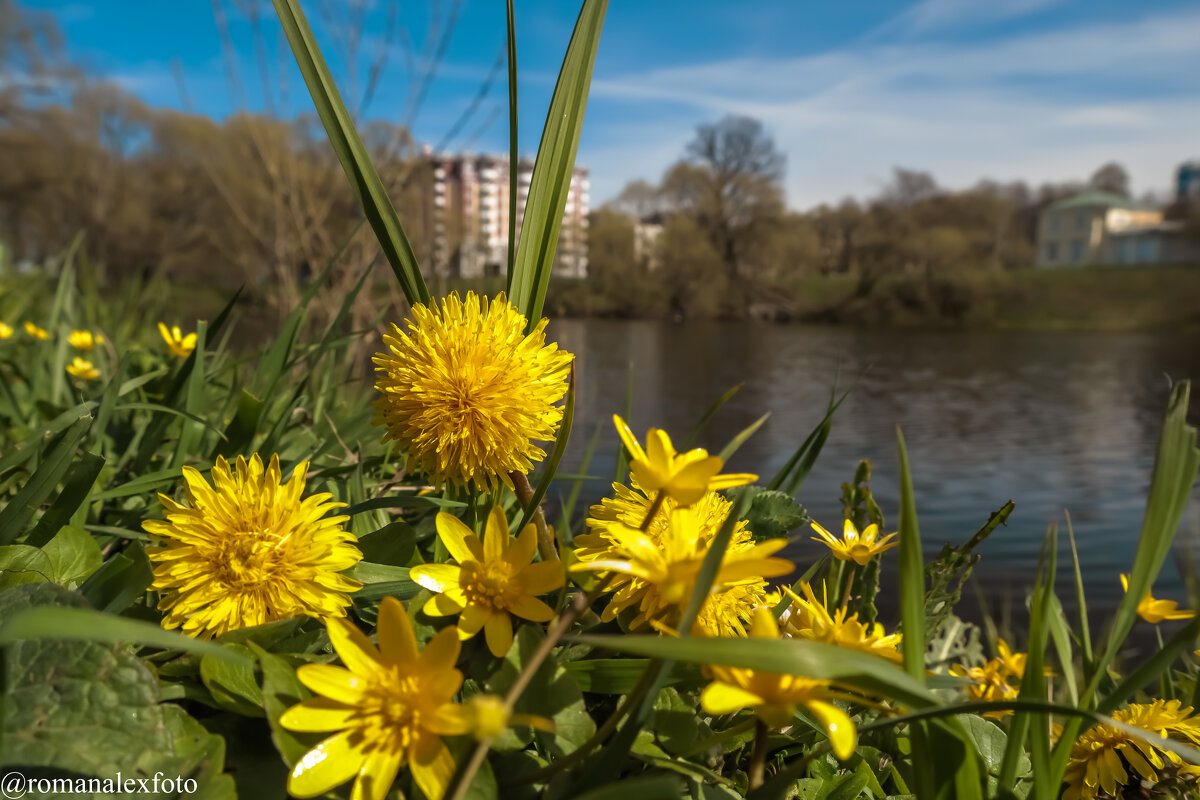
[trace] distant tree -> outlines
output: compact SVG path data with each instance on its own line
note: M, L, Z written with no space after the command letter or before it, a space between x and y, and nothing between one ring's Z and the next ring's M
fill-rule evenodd
M1098 190L1120 195L1126 197L1130 197L1130 179L1126 170L1120 165L1114 162L1109 162L1096 170L1089 179L1089 186Z
M893 170L893 179L884 187L880 200L886 204L900 206L911 206L935 196L941 191L930 173L896 167Z
M664 200L660 188L644 180L639 179L627 183L619 195L605 205L611 209L638 218L642 218L663 210Z

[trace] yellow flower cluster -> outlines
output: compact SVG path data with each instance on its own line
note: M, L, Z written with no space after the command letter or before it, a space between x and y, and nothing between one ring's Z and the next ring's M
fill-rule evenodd
M1122 797L1126 786L1140 777L1153 784L1161 779L1161 771L1167 768L1178 774L1200 777L1200 767L1186 762L1176 754L1159 748L1116 727L1100 723L1081 734L1072 746L1064 779L1066 786L1062 800L1094 800L1099 797ZM1200 716L1193 715L1192 707L1183 707L1178 700L1156 700L1148 704L1133 704L1114 713L1114 720L1193 746L1200 746Z
M968 697L973 701L994 702L1015 700L1019 694L1019 686L1024 674L1027 655L1023 653L1013 653L1005 640L999 639L997 647L1000 656L979 667L965 667L956 664L951 666L950 673L955 676L966 677L975 682L967 688ZM983 716L998 719L1013 713L1010 709L984 712Z

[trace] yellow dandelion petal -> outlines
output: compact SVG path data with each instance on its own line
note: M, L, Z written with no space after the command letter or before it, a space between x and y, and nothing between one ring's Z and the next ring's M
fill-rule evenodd
M295 616L342 618L350 601L348 593L361 587L359 583L339 574L362 560L353 536L341 527L348 517L328 514L346 504L333 502L327 493L301 497L308 463L298 464L289 483L283 485L277 455L266 469L256 453L249 462L240 456L234 469L220 456L212 471L212 486L196 469L184 467L187 501L177 504L164 498L165 520L146 521L143 528L165 547L154 549L148 556L155 563L153 588L161 594L159 609L166 612L162 625L207 639L233 630Z
M394 440L408 452L410 464L418 466L434 483L492 489L500 483L511 485L510 472L527 473L546 453L534 443L551 441L556 437L573 356L545 342L545 318L526 334L526 318L501 294L492 302L469 291L464 301L454 292L442 302L441 309L415 305L406 332L395 326L383 339L386 351L375 356L377 397L375 423L386 427L384 441Z

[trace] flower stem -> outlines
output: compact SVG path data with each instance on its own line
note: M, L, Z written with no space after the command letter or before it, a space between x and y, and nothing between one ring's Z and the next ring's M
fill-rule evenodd
M754 790L763 784L764 778L766 757L768 752L768 729L764 721L756 719L754 747L748 769L749 789Z
M543 561L551 561L559 558L556 544L549 531L540 503L533 511L532 519L537 529L538 543L538 551ZM523 508L528 508L533 499L534 491L526 475L514 470L510 475L517 498Z
M854 562L847 562L848 568L848 572L841 604L841 608L847 608L851 595L852 589L857 567Z
M658 512L662 506L666 496L661 489L656 494L640 526L640 530L644 532L649 528Z
M606 580L601 582L588 594L577 593L571 606L564 612L522 670L504 698L504 707L510 713L516 702L528 686L536 673L555 646L579 616L587 610L607 585ZM476 774L486 758L491 742L489 738L478 742L470 758L453 783L453 793L449 795L449 800L463 800Z

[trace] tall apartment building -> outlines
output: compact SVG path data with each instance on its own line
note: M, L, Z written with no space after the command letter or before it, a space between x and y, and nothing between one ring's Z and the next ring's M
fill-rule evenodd
M489 155L470 156L464 155L450 156L427 154L432 166L433 262L438 274L453 277L478 277L504 274L507 259L509 218L510 168L508 157ZM555 256L554 274L583 279L587 274L587 233L590 185L587 168L576 167L572 179ZM517 166L516 230L519 236L533 169L532 160L522 159Z

